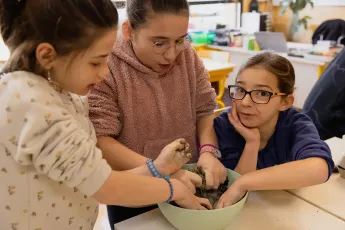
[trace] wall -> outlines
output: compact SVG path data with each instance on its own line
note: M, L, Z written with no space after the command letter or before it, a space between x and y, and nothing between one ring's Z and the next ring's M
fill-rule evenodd
M240 25L240 4L228 3L216 3L212 4L190 5L190 13L191 15L189 23L192 30L194 28L199 29L215 29L217 24L225 24L229 28L238 28Z
M309 21L309 27L307 31L302 27L298 33L294 37L293 41L298 42L307 43L311 43L311 39L313 32L317 26L321 24L323 21L331 19L341 19L345 20L345 6L320 6L316 5L313 9L309 6L301 12L301 17L307 15L313 17ZM273 27L275 31L284 32L287 36L290 25L289 20L290 12L288 12L284 15L280 17L278 16L279 12L279 7L274 7L273 12Z
M232 3L219 3L218 4L216 0L214 4L209 4L191 5L190 8L190 12L192 16L189 23L198 29L211 29L209 28L215 29L217 24L218 23L222 24L226 24L230 28L236 28L240 26L240 5ZM125 8L118 8L119 18L119 26L127 19L126 10ZM201 1L207 1L203 0Z

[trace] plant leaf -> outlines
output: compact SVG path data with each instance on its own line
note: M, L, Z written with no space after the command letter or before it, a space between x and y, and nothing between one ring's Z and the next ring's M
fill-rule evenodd
M308 28L308 22L306 18L304 16L304 18L299 20L298 23L299 25L303 25L306 31Z
M307 1L308 0L296 0L296 10L299 11L300 11L306 7Z
M303 24L306 31L307 29L308 31L308 22L306 21L305 20Z
M296 8L296 3L295 3L291 1L289 5L291 10L292 10L295 15L297 13Z
M314 2L312 0L308 0L308 2L311 6L311 8L314 8Z

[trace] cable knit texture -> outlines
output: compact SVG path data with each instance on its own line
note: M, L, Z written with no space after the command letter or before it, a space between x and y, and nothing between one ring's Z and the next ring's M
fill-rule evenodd
M142 64L136 57L129 42L119 38L112 51L108 63L111 73L103 82L95 87L89 94L90 112L90 117L95 127L98 136L110 136L115 138L130 149L147 157L156 158L164 146L178 138L186 138L193 148L193 161L197 160L197 149L196 126L197 119L205 115L212 114L216 106L216 94L209 81L209 75L198 55L192 47L185 50L180 54L167 74L161 75Z

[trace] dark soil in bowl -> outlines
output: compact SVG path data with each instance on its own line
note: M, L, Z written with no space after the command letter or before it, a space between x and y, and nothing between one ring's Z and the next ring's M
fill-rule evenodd
M196 188L196 193L195 195L201 198L207 198L210 202L213 207L215 207L219 199L222 195L228 189L229 181L227 177L225 181L225 182L218 187L218 189L213 189L207 190L206 187L206 179L205 172L200 168L194 167L196 168L190 169L187 170L198 174L202 179L202 185L200 188ZM176 206L178 206L177 204L173 202L172 204Z

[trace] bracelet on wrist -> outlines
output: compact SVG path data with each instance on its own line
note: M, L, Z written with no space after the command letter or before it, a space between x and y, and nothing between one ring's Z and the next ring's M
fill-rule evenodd
M165 178L170 176L166 175L168 176L162 176L158 171L154 164L153 160L152 159L148 159L146 162L147 165L152 175L153 176L159 178Z
M148 159L146 162L147 165L150 171L153 176L159 178L163 178L169 185L170 191L170 195L166 203L170 203L171 202L174 195L174 191L173 186L170 180L170 176L162 176L158 171L154 164L152 159Z
M205 147L217 148L218 147L212 144L204 144L200 146L198 152L199 152Z
M158 178L162 178L162 176L158 171L154 164L152 159L148 159L146 162L147 165L150 171L153 176Z
M170 177L169 176L165 176L164 179L168 182L170 190L170 195L167 201L166 202L166 203L170 203L172 200L174 195L174 191L172 183L170 180Z
M209 144L203 144L205 145L201 145L199 149L199 156L200 156L204 153L211 153L214 157L218 159L222 156L220 151L215 145ZM205 150L201 150L205 147L210 147L210 149Z

